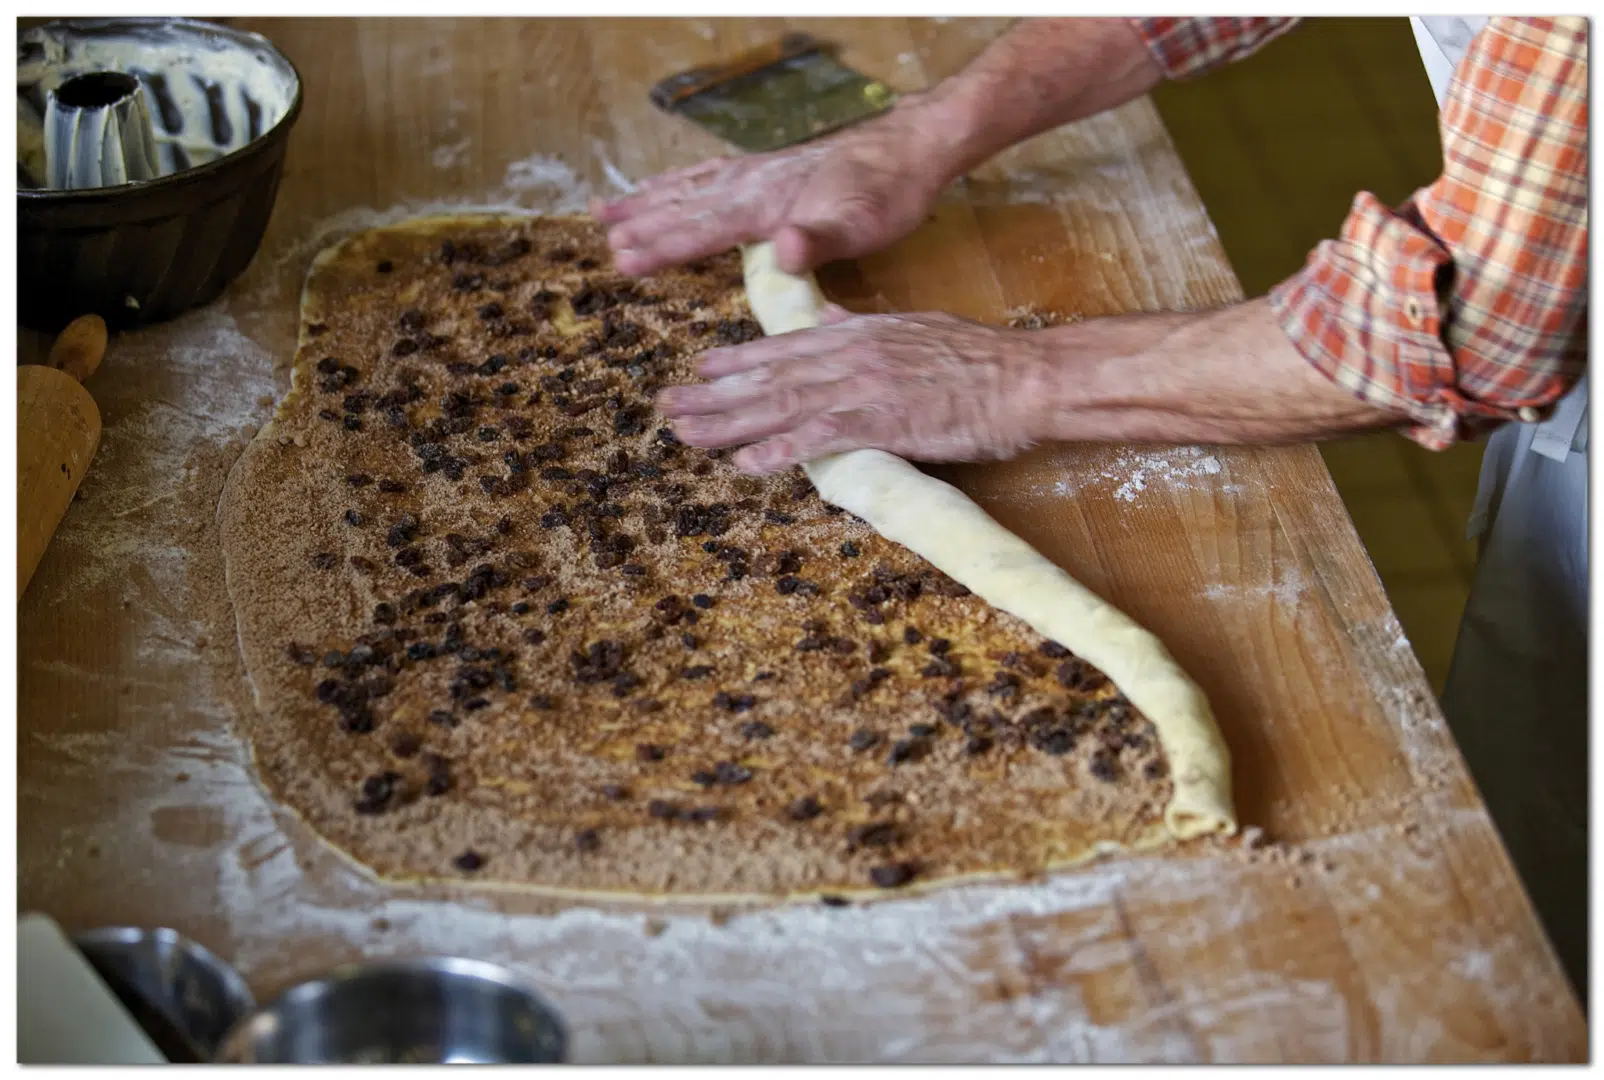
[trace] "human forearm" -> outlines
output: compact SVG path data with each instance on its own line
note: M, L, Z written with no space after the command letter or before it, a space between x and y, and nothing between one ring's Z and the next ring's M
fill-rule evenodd
M1128 20L1116 18L1021 19L957 74L937 85L925 97L930 112L953 137L947 165L951 180L1012 145L1037 134L1122 104L1145 92L1162 79L1161 68Z
M1042 332L1048 369L1037 404L1026 421L1037 441L1119 440L1176 443L1274 443L1300 441L1401 425L1406 418L1364 403L1321 373L1299 354L1276 321L1266 300L1261 299L1211 312L1194 314L1145 314L1100 319Z
M1403 417L1361 402L1319 372L1293 348L1262 299L1215 312L1111 317L1044 331L1012 330L941 315L852 316L832 307L823 314L823 327L707 351L700 366L707 383L667 388L656 401L683 441L704 448L744 446L734 459L740 468L768 472L827 454L870 447L929 462L1007 458L1033 444L1054 441L1277 443L1399 425Z

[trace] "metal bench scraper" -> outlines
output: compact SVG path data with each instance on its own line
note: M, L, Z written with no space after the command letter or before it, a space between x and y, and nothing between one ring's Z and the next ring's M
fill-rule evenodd
M881 113L894 103L896 95L889 87L842 64L834 57L834 46L804 33L793 33L722 63L689 70L660 80L650 91L650 101L665 111L686 118L746 152L765 152L803 142Z

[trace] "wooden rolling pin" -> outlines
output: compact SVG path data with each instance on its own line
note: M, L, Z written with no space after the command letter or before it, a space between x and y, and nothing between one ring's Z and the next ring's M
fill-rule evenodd
M19 599L25 591L98 446L102 425L95 401L82 384L100 365L107 343L106 323L97 315L86 315L70 323L53 345L46 365L19 365L18 428L18 517Z

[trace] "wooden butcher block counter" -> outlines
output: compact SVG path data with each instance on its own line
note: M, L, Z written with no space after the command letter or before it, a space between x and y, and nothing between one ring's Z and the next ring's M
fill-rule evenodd
M549 995L569 1021L577 1061L1357 1061L1584 1060L1586 1026L1316 450L1075 446L948 473L1001 521L1159 635L1209 695L1231 748L1242 837L1151 856L1113 859L1046 881L946 891L862 908L739 912L557 907L513 894L379 886L326 850L256 787L231 720L250 705L238 664L213 515L223 476L287 386L300 282L316 249L352 229L473 204L573 211L592 193L721 151L712 138L647 103L651 81L797 27L845 44L845 61L906 91L950 74L1003 28L996 21L429 21L250 20L300 67L306 92L271 230L251 270L213 307L115 341L91 386L106 421L101 450L20 608L19 901L76 929L109 924L171 925L236 962L261 997L360 955L450 953L509 963ZM1017 149L968 178L919 233L890 252L821 275L828 293L858 310L946 310L996 322L1032 310L1068 315L1204 307L1239 299L1241 290L1153 107L1145 100Z

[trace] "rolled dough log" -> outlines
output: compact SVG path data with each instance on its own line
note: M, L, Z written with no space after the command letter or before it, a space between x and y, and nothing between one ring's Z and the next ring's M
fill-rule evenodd
M804 468L823 498L861 517L882 535L910 549L996 607L1019 618L1100 669L1155 726L1168 758L1175 790L1164 814L1167 831L1180 840L1211 833L1231 834L1237 829L1231 795L1229 754L1203 691L1186 675L1158 639L1000 525L957 488L924 473L897 456L877 450L859 450L812 460ZM763 243L742 249L748 305L768 336L817 326L825 299L812 276L797 277L780 270L771 244Z

